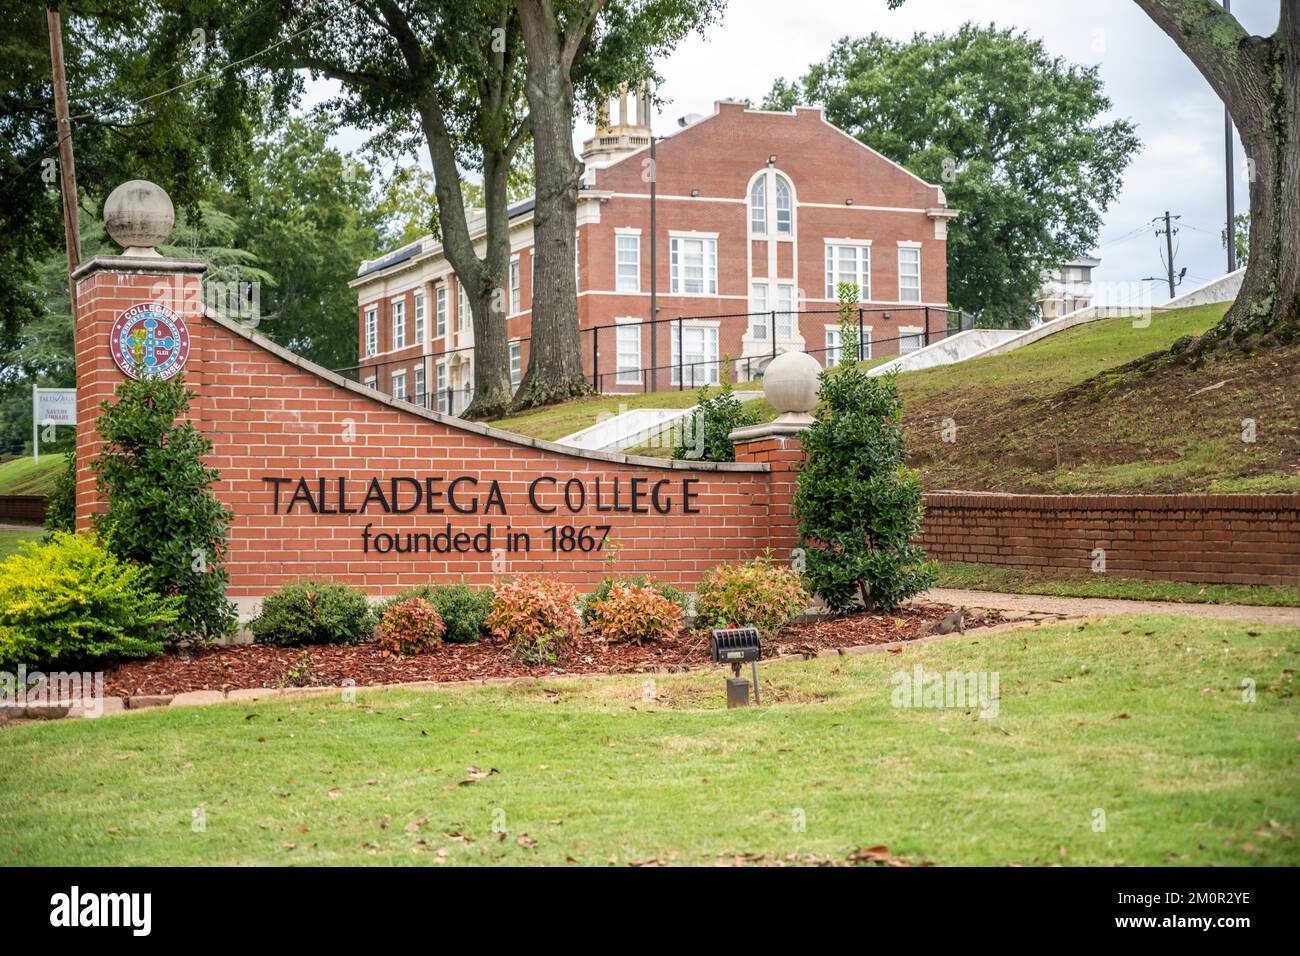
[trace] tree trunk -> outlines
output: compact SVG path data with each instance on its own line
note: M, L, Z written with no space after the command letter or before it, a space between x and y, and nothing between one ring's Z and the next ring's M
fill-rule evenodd
M1241 290L1222 320L1191 347L1193 353L1202 353L1223 344L1245 345L1254 342L1287 342L1300 338L1300 0L1281 0L1278 31L1270 38L1248 36L1235 19L1212 0L1136 0L1140 7L1164 30L1194 63L1226 105L1239 132L1250 168L1250 254Z
M470 298L474 343L474 399L461 415L467 419L482 420L502 417L509 410L513 396L509 373L509 355L506 317L508 293L506 286L510 255L508 200L509 157L496 152L485 157L483 182L486 212L486 249L478 284Z
M590 390L582 373L576 278L576 210L578 186L583 167L572 150L574 93L571 77L572 55L548 0L517 0L527 59L525 91L532 125L535 164L534 261L531 336L528 367L512 406L517 410L552 404L585 394Z

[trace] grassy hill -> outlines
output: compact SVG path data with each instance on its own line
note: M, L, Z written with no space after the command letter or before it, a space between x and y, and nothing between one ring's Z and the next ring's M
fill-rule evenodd
M1277 349L1254 356L1212 359L1199 368L1171 369L1143 380L1066 394L1097 375L1208 329L1222 317L1226 304L1181 309L1155 315L1144 327L1127 318L1102 320L1064 331L1012 353L899 376L910 463L920 470L926 490L950 489L1043 493L1300 492L1300 347ZM557 438L594 422L599 411L615 411L621 401L632 407L681 407L692 402L690 391L589 399L494 423L501 427L543 438ZM776 414L764 400L747 405L767 420ZM956 441L943 441L947 419L956 425ZM1254 421L1254 442L1242 441L1247 421ZM668 454L667 449L639 448L636 454Z
M48 495L64 465L64 457L62 453L44 455L38 462L29 457L13 459L0 465L0 495Z

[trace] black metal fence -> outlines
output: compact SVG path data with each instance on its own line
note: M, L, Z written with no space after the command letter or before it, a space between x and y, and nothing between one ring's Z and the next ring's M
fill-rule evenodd
M584 328L580 333L585 370L596 392L658 391L664 386L681 390L719 383L725 373L733 382L759 379L767 364L780 353L797 347L830 366L844 359L839 343L812 347L811 338L797 335L802 317L820 317L817 330L837 324L841 313L836 309L709 314L613 323ZM961 311L930 306L878 307L860 306L853 310L858 335L857 360L864 361L911 352L974 326L973 317ZM458 416L473 398L472 386L461 383L439 387L435 379L438 370L451 357L462 356L466 367L472 366L472 345L407 358L370 361L334 371L355 381L373 382L374 387L427 408ZM649 364L619 365L617 330L648 327L651 359ZM732 356L721 349L722 322L745 323L739 337L734 327L727 330L733 340L747 335L750 352ZM517 386L527 365L529 337L510 341L512 378ZM702 335L703 354L682 346L688 331L704 328L718 333L712 344ZM602 361L602 347L613 345L613 361ZM643 355L648 336L638 335L638 355ZM720 323L719 328L699 326L701 322Z

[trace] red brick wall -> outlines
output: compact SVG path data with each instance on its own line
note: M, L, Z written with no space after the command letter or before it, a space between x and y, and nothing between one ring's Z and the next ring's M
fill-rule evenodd
M689 587L712 565L755 555L769 544L769 465L755 462L718 466L631 465L598 455L569 453L406 408L311 368L241 328L201 315L201 297L185 296L170 305L188 321L192 343L186 383L198 393L190 416L215 445L209 462L222 472L216 494L235 511L228 564L232 597L262 595L295 578L318 577L351 582L374 594L388 594L427 580L488 582L504 574L544 570L584 586L610 573L609 552L550 554L545 528L611 524L608 542L621 544L616 568L621 573L645 573ZM86 527L91 510L101 506L88 465L99 444L93 428L96 409L123 377L108 354L109 329L120 311L138 302L156 299L157 274L112 274L90 264L79 283L78 398L85 420L79 431L78 524ZM332 493L340 476L355 485L378 479L476 476L483 499L490 481L499 480L507 515L428 514L423 506L412 514L312 514L302 502L287 514L284 486L278 514L267 476L324 480ZM528 483L539 476L581 480L590 492L599 478L608 498L612 481L621 479L624 505L635 478L645 492L662 480L674 503L670 514L597 514L590 502L580 514L539 515L528 506ZM363 554L361 534L368 523L373 532L438 532L450 522L454 532L480 533L491 523L497 549L505 526L532 533L532 553L505 553L503 564L491 554ZM697 514L681 511L682 481L690 480ZM542 504L557 504L558 491L544 484ZM348 504L356 508L365 486L353 488ZM191 292L199 280L196 272L180 279Z
M1105 573L1118 576L1199 582L1284 585L1300 585L1300 495L1037 496L945 492L925 495L926 514L921 544L933 558L1021 567L1090 571L1094 549L1105 549Z

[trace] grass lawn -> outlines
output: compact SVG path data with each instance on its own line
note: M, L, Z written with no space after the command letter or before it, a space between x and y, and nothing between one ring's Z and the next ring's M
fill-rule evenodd
M534 411L489 422L493 427L543 440L553 440L567 436L597 423L601 415L611 416L639 408L687 408L697 404L699 388L679 391L593 396ZM761 388L761 383L753 382L735 386L737 390Z
M44 532L42 528L33 526L31 529L15 530L0 529L0 561L17 552L21 544L27 541L40 539Z
M730 863L737 855L845 857L856 849L884 843L895 856L944 864L1300 864L1300 789L1296 785L1296 734L1300 713L1290 676L1300 663L1300 637L1285 628L1159 617L1130 617L962 638L880 654L765 666L764 707L728 712L722 705L722 673L562 681L513 687L358 692L355 705L334 696L137 713L94 720L27 724L0 729L0 851L9 864L504 863ZM891 707L892 673L931 670L989 671L1000 675L999 713L987 720L968 710ZM1243 702L1242 679L1255 680L1257 701ZM204 813L204 832L191 828L197 810Z
M920 469L924 488L1046 493L1298 492L1300 481L1300 347L1275 348L1250 357L1211 358L1201 368L1170 368L1143 380L1113 379L1107 386L1076 395L1062 394L1093 376L1168 346L1179 337L1201 333L1220 319L1227 306L1220 304L1157 313L1145 329L1124 318L1102 320L1064 331L1012 353L899 376L910 463ZM957 424L956 442L942 441L947 418ZM1242 441L1247 420L1253 422L1253 442Z
M43 456L38 462L29 457L12 459L0 465L0 495L48 495L52 490L55 482L64 465L64 457L62 453L52 453Z
M1300 607L1300 587L1280 587L1200 584L1171 581L1156 581L1083 573L1078 574L1014 568L978 563L940 562L937 585L941 587L1043 595L1239 605Z

